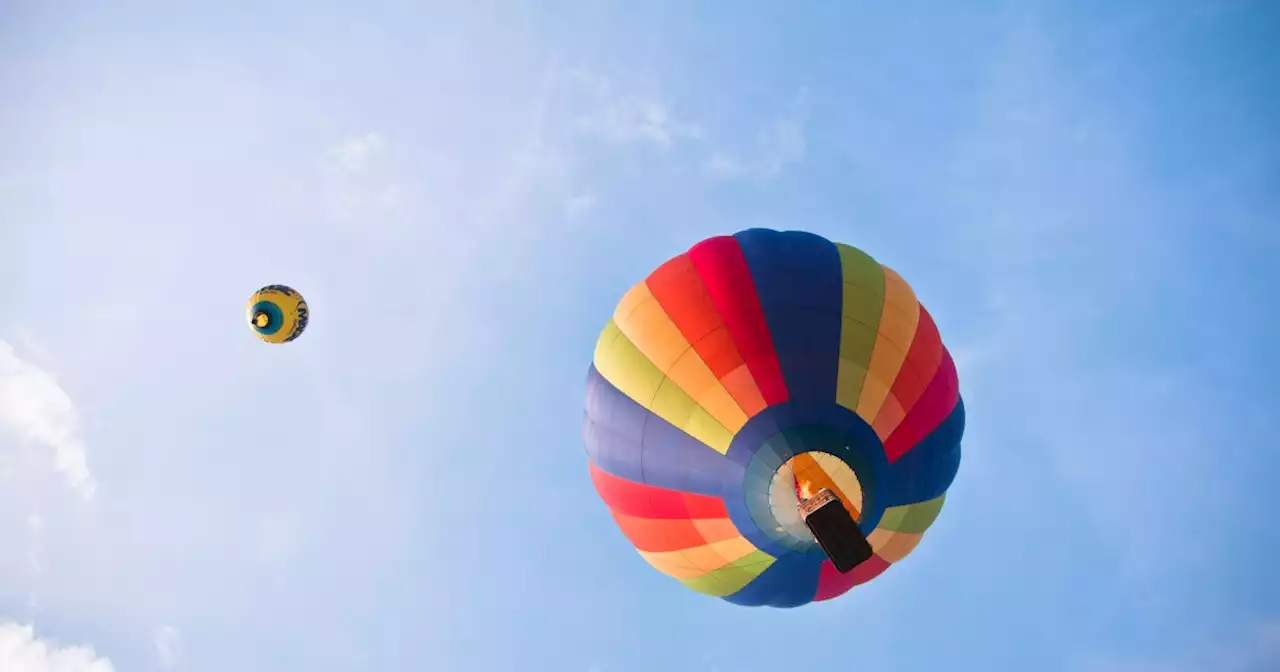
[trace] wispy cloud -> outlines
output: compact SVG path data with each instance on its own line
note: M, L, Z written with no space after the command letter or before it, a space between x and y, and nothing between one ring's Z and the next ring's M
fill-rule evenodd
M809 92L803 87L780 113L770 117L767 113L749 121L746 133L728 132L716 124L676 111L677 105L661 93L661 87L652 86L644 93L618 84L613 78L580 69L570 71L562 77L562 94L576 112L575 128L583 136L614 145L648 145L665 151L684 146L692 153L691 158L706 177L717 180L766 180L777 176L790 166L803 160L807 151L807 126L810 114ZM748 139L738 142L739 135Z
M0 424L15 434L21 440L52 450L54 467L63 474L69 486L87 501L93 499L96 488L95 481L89 469L85 443L80 434L80 423L78 411L72 399L51 374L19 357L12 346L4 341L0 341Z
M810 112L808 89L802 89L786 113L769 123L757 134L754 146L736 151L729 150L715 151L704 161L703 170L708 176L718 179L766 179L776 177L789 166L803 160L807 150L806 128Z
M405 198L403 185L394 177L389 167L390 145L381 133L372 131L338 140L326 150L323 171L329 203L334 214L340 218L348 218L360 215L391 212L400 208Z
M620 90L610 78L577 69L566 77L571 92L581 99L577 101L583 111L577 118L577 126L583 133L611 142L623 144L646 143L667 150L684 141L701 139L704 133L700 124L676 114L671 105L661 94L641 94Z
M382 157L386 150L386 144L381 135L375 132L369 132L365 134L345 139L329 149L329 156L336 165L347 172L355 174L362 174L368 172L372 163Z
M37 637L32 625L23 625L13 622L0 623L0 670L7 672L114 672L115 668L108 658L98 656L92 647L79 645L60 646L55 641Z
M162 668L167 670L176 668L183 662L181 633L174 626L164 625L156 629L153 636L153 641L156 651L157 658Z

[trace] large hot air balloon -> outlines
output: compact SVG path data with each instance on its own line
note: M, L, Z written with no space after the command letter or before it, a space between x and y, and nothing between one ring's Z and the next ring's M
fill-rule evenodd
M648 563L692 589L739 605L789 607L834 598L875 577L911 552L939 513L959 465L964 416L955 366L930 316L901 277L860 250L805 232L754 229L704 240L661 266L624 295L598 341L588 376L584 429L591 479L618 526Z
M306 328L309 321L309 307L299 292L289 287L282 285L269 285L258 290L250 297L247 307L247 316L250 326L261 340L275 344L287 343L299 337Z

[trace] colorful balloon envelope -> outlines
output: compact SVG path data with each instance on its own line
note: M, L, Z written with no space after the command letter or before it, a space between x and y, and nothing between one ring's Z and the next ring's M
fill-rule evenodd
M860 250L805 232L754 229L704 240L661 266L624 295L600 336L588 376L584 430L591 479L618 526L649 564L695 591L742 605L792 607L834 598L875 577L913 551L938 514L959 466L964 419L956 369L931 317L904 279ZM836 495L875 552L845 573L837 570L802 519L800 502L824 489Z
M305 300L295 289L282 285L270 285L260 289L250 297L247 308L247 318L250 326L260 339L269 343L279 344L292 341L300 336L306 328L309 320L309 308Z

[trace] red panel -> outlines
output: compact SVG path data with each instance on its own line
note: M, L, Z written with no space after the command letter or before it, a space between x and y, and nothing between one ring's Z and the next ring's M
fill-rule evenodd
M883 573L891 564L877 555L874 556L855 567L848 574L842 574L836 570L830 560L824 560L821 565L817 591L812 601L823 601L835 598L847 592L855 586L871 580Z
M683 493L685 508L690 518L697 519L728 518L729 514L722 498L691 493Z
M926 437L944 421L954 409L959 399L958 376L954 362L948 351L944 347L942 361L929 385L902 421L885 442L884 447L890 463L895 461L910 450Z
M700 242L689 250L688 254L720 316L766 401L770 406L786 401L789 395L764 314L745 257L737 240L730 236L718 236Z
M680 519L697 518L728 518L728 513L720 498L655 487L620 478L603 472L593 463L589 463L590 473L598 493L610 509L624 515L645 518Z
M626 516L615 511L611 511L614 519L624 534L638 550L650 552L669 552L702 546L712 542L705 538L693 521L688 519L667 519L641 518Z
M699 275L693 261L686 253L668 261L651 274L646 281L647 286L663 309L718 379L722 379L743 364L744 360L736 347L725 348L719 340L707 336L724 325L720 315Z
M904 412L909 414L912 408L933 378L942 357L942 345L935 323L922 304L919 308L919 319L914 337L908 353L891 389L891 393L899 402Z

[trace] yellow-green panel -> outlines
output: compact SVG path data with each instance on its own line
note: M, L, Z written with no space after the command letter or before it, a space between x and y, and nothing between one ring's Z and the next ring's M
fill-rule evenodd
M934 499L905 506L887 508L877 527L888 530L916 534L923 534L937 518L943 506L946 495L944 494Z
M596 368L603 377L638 404L648 408L664 378L663 373L623 334L614 321L610 320L600 336L594 358Z
M680 387L674 380L667 378L659 386L651 404L641 403L649 408L657 415L688 434L723 454L726 453L734 435L712 416Z
M883 267L867 254L849 245L837 244L841 262L843 281L840 359L837 388L837 403L856 411L875 344L884 303L885 283Z
M724 597L736 593L762 573L774 562L775 558L764 552L757 550L741 559L698 578L681 580L685 585L696 592L718 597Z

